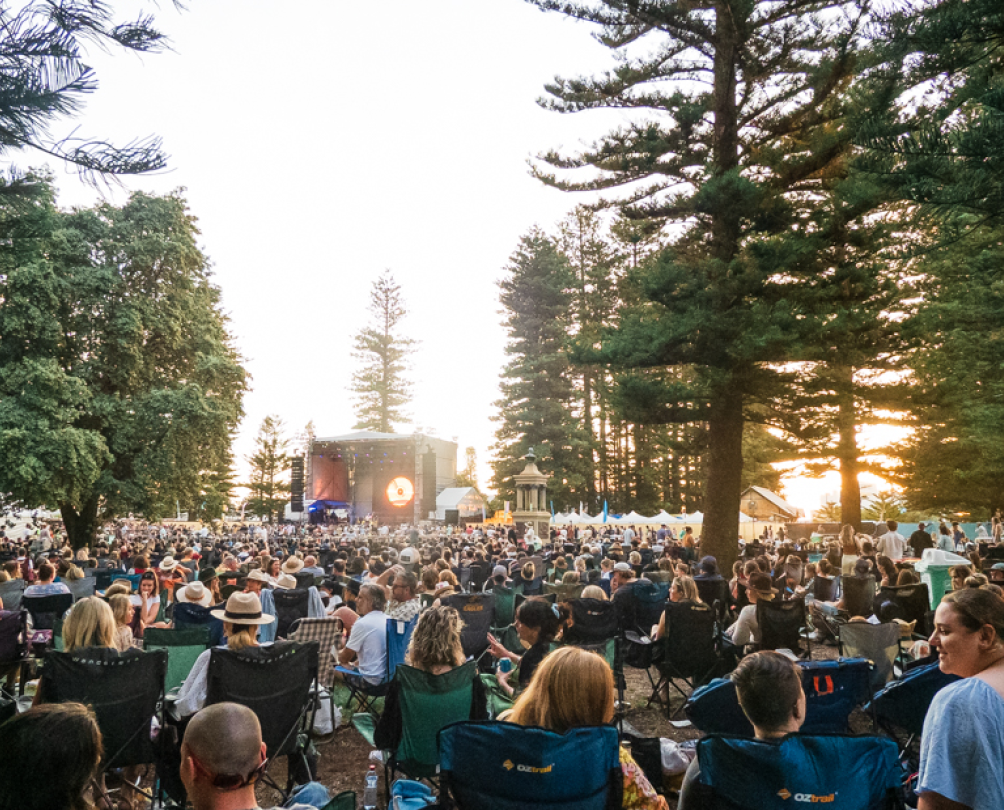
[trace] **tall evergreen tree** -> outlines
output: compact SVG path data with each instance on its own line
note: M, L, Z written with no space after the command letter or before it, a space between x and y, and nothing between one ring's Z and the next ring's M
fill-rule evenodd
M276 415L267 415L262 422L255 440L255 451L246 459L251 467L249 481L246 485L251 491L246 507L255 515L272 523L283 516L285 505L289 499L290 486L286 476L291 466L291 457L288 452L290 441L284 434L285 426L283 421Z
M206 259L197 246L197 225L180 196L155 197L135 192L122 208L107 203L66 214L58 210L45 178L29 178L43 193L29 206L0 203L0 231L7 236L0 245L0 458L0 487L26 503L58 508L75 549L91 543L99 520L136 511L152 521L173 512L178 501L194 512L216 510L228 494L231 440L240 418L247 377L231 339Z
M493 488L511 498L515 488L511 477L523 469L523 458L532 446L543 470L552 476L548 489L556 505L577 507L586 492L587 467L584 458L590 448L588 434L575 414L566 337L570 323L569 300L574 280L567 263L554 241L537 228L522 237L499 286L509 341L505 351L510 359L502 373L501 396L498 407Z
M353 356L362 363L361 369L353 375L352 389L356 403L356 422L353 428L388 433L394 432L395 423L405 422L407 418L403 408L410 402L412 385L405 375L408 369L406 358L414 351L415 341L402 336L398 330L407 314L403 297L391 272L387 269L372 285L369 308L372 318L371 323L356 335Z
M778 3L771 0L693 0L567 2L563 0L530 0L534 5L601 26L598 39L622 57L614 69L599 77L554 80L544 105L565 113L601 108L628 108L655 114L636 118L576 156L544 154L543 161L558 170L593 168L591 178L570 181L542 168L536 173L544 182L566 190L619 191L603 202L620 205L629 216L677 222L681 233L644 278L642 289L651 306L628 319L606 342L605 359L624 367L684 366L694 370L694 384L686 391L664 390L660 401L693 403L695 421L708 422L708 471L703 538L705 551L727 561L735 556L741 482L744 408L767 397L780 383L778 365L797 359L816 325L803 317L798 296L797 250L820 174L846 147L847 133L837 124L843 114L839 98L855 72L855 53L864 4L824 0Z

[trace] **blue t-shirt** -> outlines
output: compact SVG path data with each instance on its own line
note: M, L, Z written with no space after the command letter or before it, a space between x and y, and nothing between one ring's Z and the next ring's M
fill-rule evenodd
M917 793L934 792L975 810L996 810L1004 807L1004 770L1000 767L1004 759L1004 699L988 684L977 678L967 678L945 687L935 696L924 722Z

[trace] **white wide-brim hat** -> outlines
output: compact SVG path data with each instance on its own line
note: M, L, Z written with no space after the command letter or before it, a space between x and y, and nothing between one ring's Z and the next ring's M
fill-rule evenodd
M201 581L195 581L178 591L176 598L179 603L185 603L196 604L206 607L212 606L213 598L212 594Z
M224 610L211 610L212 616L226 622L245 625L260 625L269 624L275 621L275 617L267 614L263 614L259 598L256 594L248 592L234 592L228 599Z

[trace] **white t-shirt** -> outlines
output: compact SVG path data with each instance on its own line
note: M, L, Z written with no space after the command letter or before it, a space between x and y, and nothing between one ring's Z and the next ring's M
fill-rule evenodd
M878 539L876 545L876 549L879 554L884 554L894 561L903 559L906 540L902 535L894 531L889 531Z
M386 640L388 615L382 611L371 611L357 620L354 624L346 647L357 654L357 662L360 675L371 683L378 684L385 679L387 668L387 655Z

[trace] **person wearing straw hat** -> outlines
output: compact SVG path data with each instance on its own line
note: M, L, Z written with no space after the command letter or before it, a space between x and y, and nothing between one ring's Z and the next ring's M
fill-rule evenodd
M304 562L295 556L291 556L282 564L281 569L282 573L293 576L298 573L304 568Z
M256 594L260 596L262 588L271 581L266 573L257 569L252 569L247 576L245 591Z
M178 603L196 604L208 608L214 604L212 592L200 581L196 581L178 590L176 595Z
M275 617L264 613L258 596L253 593L235 592L228 598L225 608L210 611L212 616L223 621L226 648L235 651L249 651L258 647L258 630L260 626L274 623ZM182 718L193 714L205 705L207 694L207 675L211 650L206 650L200 655L180 690L175 705L175 712Z
M158 568L158 575L161 592L166 592L170 600L173 601L176 587L184 587L187 581L183 574L178 569L178 564L175 558L171 555L167 555L162 559Z

